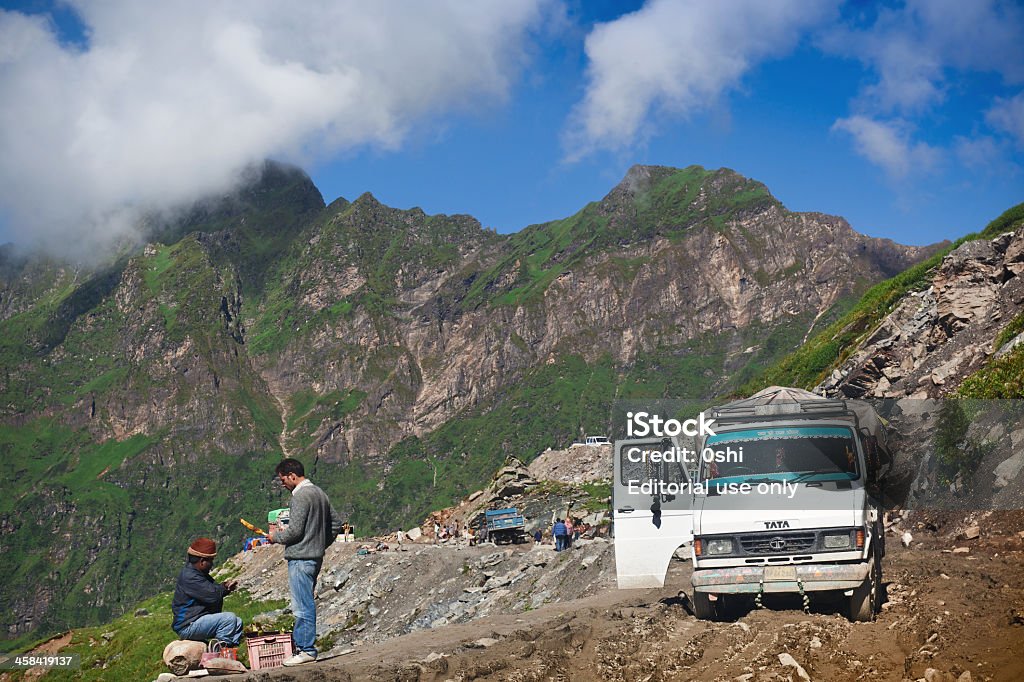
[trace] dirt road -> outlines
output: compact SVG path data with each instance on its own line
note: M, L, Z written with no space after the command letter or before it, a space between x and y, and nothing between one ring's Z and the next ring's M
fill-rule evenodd
M1024 538L991 519L981 542L971 543L969 553L954 553L942 533L924 530L909 550L891 542L884 570L887 603L875 623L851 624L841 613L840 604L812 603L811 613L803 613L797 600L767 602L765 609L741 610L727 621L708 623L694 619L683 591L689 591L690 563L674 562L665 589L638 591L603 590L594 595L515 614L492 615L469 623L419 631L300 669L284 669L252 674L247 679L312 681L327 680L491 680L495 681L560 680L658 681L663 680L802 680L801 671L811 680L919 680L1007 680L1024 680Z

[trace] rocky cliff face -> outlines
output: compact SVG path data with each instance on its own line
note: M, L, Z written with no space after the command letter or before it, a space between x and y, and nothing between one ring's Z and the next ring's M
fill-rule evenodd
M6 484L0 506L0 550L16 568L0 588L0 622L11 637L101 618L167 583L189 537L201 534L236 543L238 516L257 516L288 501L270 475L281 453L301 457L340 508L361 527L390 527L447 505L485 480L510 453L529 460L547 446L568 442L582 430L606 432L611 400L617 397L709 396L735 384L784 353L869 285L930 253L858 235L839 217L788 212L759 184L724 169L636 167L607 196L570 217L504 236L485 230L470 216L437 216L385 207L369 195L327 206L302 172L269 164L232 197L203 202L173 224L155 223L153 244L102 267L89 269L0 253L0 468Z
M990 360L1008 356L1024 339L1014 323L1024 310L1024 230L1018 229L993 238L966 242L945 257L923 288L907 295L838 369L819 387L822 391L857 398L888 398L893 397L936 398L954 393L966 379L984 367Z
M801 334L839 301L920 259L928 251L859 236L840 217L786 212L762 187L729 171L635 167L608 196L572 217L505 238L485 233L472 219L429 217L420 212L388 209L366 195L329 218L324 229L312 234L282 278L296 295L288 320L300 320L300 331L277 353L260 353L264 375L277 392L287 395L307 386L320 394L357 388L367 395L358 408L341 420L320 422L313 439L316 455L331 460L380 455L402 438L431 432L463 410L478 406L537 366L574 351L590 363L609 355L614 366L630 366L642 355L680 347L696 339L714 337L733 354L761 350L757 345L740 347L738 330L792 326ZM281 321L255 318L248 326L257 330ZM345 311L334 319L314 320L331 308ZM692 386L673 387L680 394L700 395ZM372 296L384 301L384 310L369 304Z

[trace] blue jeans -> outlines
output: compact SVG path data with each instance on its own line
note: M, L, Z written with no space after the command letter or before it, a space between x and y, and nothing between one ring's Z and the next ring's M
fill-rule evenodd
M322 560L288 559L289 584L292 598L291 608L296 620L292 638L297 652L301 651L316 656L315 640L316 636L316 609L313 594L319 572L322 564Z
M563 551L568 547L566 542L567 536L563 535L555 535L555 551Z
M221 640L233 647L238 645L242 634L243 628L242 620L233 613L229 612L223 612L216 614L207 614L200 617L177 633L180 639L206 642L212 639Z

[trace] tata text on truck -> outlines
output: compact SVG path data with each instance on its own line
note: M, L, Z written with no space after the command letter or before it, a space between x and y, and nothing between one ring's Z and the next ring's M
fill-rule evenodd
M684 543L691 542L693 607L698 618L715 619L729 600L756 599L771 593L802 593L805 607L811 595L830 593L846 600L851 620L871 620L878 611L884 538L879 505L874 495L881 463L888 460L883 423L867 403L825 399L800 389L771 387L751 397L705 411L693 448L684 447L679 436L633 438L616 442L613 499L618 587L662 587L672 554Z

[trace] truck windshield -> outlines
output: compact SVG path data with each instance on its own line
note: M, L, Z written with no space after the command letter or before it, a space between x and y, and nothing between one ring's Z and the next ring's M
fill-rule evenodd
M850 428L838 427L771 427L727 432L722 430L707 439L701 455L701 480L749 481L753 479L814 481L853 480L860 477L854 435Z

